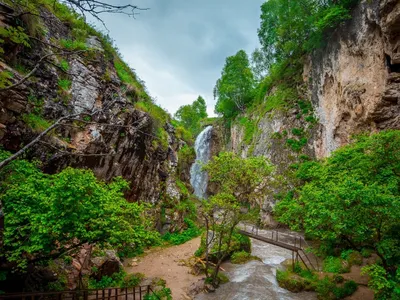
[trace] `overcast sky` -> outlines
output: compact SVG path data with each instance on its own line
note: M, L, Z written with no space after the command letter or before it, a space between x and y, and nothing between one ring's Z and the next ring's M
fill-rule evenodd
M139 13L135 19L120 15L103 15L104 20L124 59L131 67L135 69L140 78L144 80L151 95L157 99L157 103L167 110L172 114L182 105L191 103L201 94L206 100L209 114L213 114L215 102L213 98L213 88L220 75L226 57L234 54L242 48L250 54L258 46L257 29L259 25L260 7L264 0L127 0L138 6L150 9ZM127 3L122 0L109 0L113 3Z

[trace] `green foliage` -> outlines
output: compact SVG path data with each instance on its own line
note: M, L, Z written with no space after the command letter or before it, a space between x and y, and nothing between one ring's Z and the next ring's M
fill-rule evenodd
M239 120L239 124L244 127L244 140L246 144L250 144L252 140L257 129L257 127L254 121L246 117L241 117Z
M245 251L241 250L243 251L239 251L235 252L232 254L230 259L233 264L242 264L246 263L251 260L261 260L257 257L253 256L249 253Z
M123 191L128 187L128 183L121 178L116 178L108 184L97 180L91 171L68 168L57 174L49 175L42 173L34 164L18 159L0 171L1 182L0 191L5 216L4 247L2 253L9 262L15 263L21 268L25 268L30 260L42 261L57 257L72 247L85 243L96 243L101 246L106 243L118 249L132 245L136 248L146 247L157 242L159 234L151 230L151 222L144 216L145 206L134 203L128 203L123 196ZM1 160L10 154L1 151L0 156Z
M165 287L164 287L160 290L155 291L153 294L148 294L144 296L144 300L172 300L172 294L170 289Z
M67 72L69 69L69 65L68 60L67 62L64 58L63 60L61 60L60 64L60 68L65 72Z
M120 287L124 288L128 288L138 286L142 281L145 277L145 275L141 273L136 273L132 274L129 274L125 276L123 281Z
M119 58L114 58L114 66L118 76L121 81L125 84L134 89L137 102L138 101L144 101L147 103L151 103L151 99L147 92L146 93L146 88L143 81L140 80L134 70L129 67L126 63Z
M0 74L0 89L6 88L8 86L12 84L11 80L9 79L13 78L13 74L11 72L7 71L1 71Z
M155 135L156 139L154 139L153 146L156 148L160 146L164 149L168 149L168 134L164 128L165 124L170 121L171 118L169 114L159 106L150 101L142 101L135 103L135 108L143 111L148 113L152 117L153 121L153 131Z
M381 266L377 264L366 266L362 268L362 273L370 275L370 279L367 285L375 292L375 299L400 299L400 270L398 267L396 273L392 273L388 272Z
M201 120L207 117L207 108L205 100L200 96L190 105L185 105L180 107L175 114L175 118L178 120L182 127L189 131L192 136L196 136L202 131L201 124Z
M177 122L174 120L172 120L172 123L176 129L175 134L177 138L182 140L191 145L194 143L193 138L192 132L188 130L183 126L179 125L179 122Z
M371 257L371 255L373 251L373 250L365 248L364 247L361 251L361 255L365 258L367 258Z
M184 243L200 235L201 231L192 220L185 218L184 221L187 226L187 229L182 232L178 233L167 233L161 237L166 241L174 245L179 245Z
M68 91L70 88L72 83L71 80L65 79L60 79L58 82L59 87L63 90L66 91Z
M183 145L179 150L178 153L179 161L178 159L177 173L181 176L188 170L190 169L190 167L195 160L196 156L194 148L187 145ZM184 179L185 178L181 177L183 181Z
M11 42L15 44L19 44L29 48L31 47L29 43L29 37L25 32L24 28L23 28L19 26L15 27L11 26L6 27L2 26L4 27L0 27L0 44L2 44L6 42ZM1 47L0 53L4 53L3 49Z
M344 273L349 272L349 267L347 264L347 262L337 257L328 256L328 257L324 259L323 267L323 271L325 272L334 273Z
M83 50L88 50L87 44L84 42L76 40L63 39L61 40L60 41L60 45L64 48L71 51L76 51L80 50L85 51Z
M400 245L398 220L400 216L400 200L398 187L400 183L400 131L385 131L371 136L360 136L351 144L335 151L329 158L320 162L304 162L300 167L297 173L297 178L304 181L305 185L296 193L297 197L287 197L276 205L275 212L281 222L289 224L293 228L304 228L307 235L322 240L324 246L328 248L335 244L344 245L351 248L366 248L373 249L383 260L384 265L389 269L400 262Z
M267 66L270 66L276 62L280 62L295 57L300 58L305 51L310 51L322 45L324 35L328 38L327 30L334 28L344 21L350 18L350 9L359 1L349 1L345 0L333 1L328 1L308 0L300 2L279 0L271 0L265 2L262 6L261 23L258 34Z
M303 137L299 139L287 139L286 143L287 143L292 150L292 151L296 152L300 152L307 143L308 141L308 139L304 137Z
M277 269L276 274L276 278L279 285L279 286L288 290L295 293L302 291L306 289L306 282L301 277L297 276L293 276L293 275L294 274L289 271L284 271Z
M222 152L217 156L213 157L209 163L202 168L208 172L209 181L218 184L220 187L221 192L231 195L234 198L240 203L254 203L260 195L264 195L269 192L271 187L266 182L268 179L270 185L272 180L271 176L274 169L270 163L263 157L252 157L244 159L240 157L232 152Z
M221 78L218 80L214 89L214 96L217 100L215 111L217 113L223 115L224 118L230 119L234 117L239 113L244 111L244 109L250 105L253 99L254 85L255 85L254 78L250 65L248 57L245 51L241 50L233 56L227 58L221 74Z
M30 114L25 114L22 116L22 120L24 121L26 125L36 132L41 132L50 127L51 125L52 124L48 121L42 118L41 116L32 113Z

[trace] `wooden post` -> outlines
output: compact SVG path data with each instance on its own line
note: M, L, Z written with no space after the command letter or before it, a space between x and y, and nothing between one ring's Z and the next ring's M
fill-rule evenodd
M294 273L294 249L292 252L292 269Z

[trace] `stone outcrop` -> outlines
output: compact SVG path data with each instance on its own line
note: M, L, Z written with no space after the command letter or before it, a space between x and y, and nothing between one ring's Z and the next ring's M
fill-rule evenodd
M324 49L312 55L305 67L304 77L309 83L310 97L320 124L320 128L314 144L315 153L318 158L325 157L339 147L348 143L352 134L388 129L400 129L400 2L393 0L374 1L364 1L353 11L352 19L338 29L334 34Z
M363 1L352 11L352 18L337 28L332 34L326 46L309 56L304 65L303 76L305 88L302 87L304 98L311 101L314 116L317 122L306 122L304 117L299 117L302 110L298 107L293 107L287 110L274 110L259 116L257 111L244 116L255 123L256 131L251 142L245 141L245 129L242 125L233 123L230 132L222 135L229 142L224 142L225 147L245 157L254 155L267 157L277 168L278 173L284 175L291 164L298 162L302 154L312 158L323 158L339 147L349 143L352 135L367 132L375 132L387 129L400 129L400 2L396 0L374 0L372 1ZM292 150L287 141L291 139L300 139L292 133L292 128L302 128L305 143L300 153ZM275 200L266 197L263 208L265 224L274 224L270 216ZM212 138L221 141L215 134Z
M0 145L6 150L13 152L18 150L33 139L44 128L34 128L39 124L30 124L29 117L33 116L37 119L49 124L63 116L100 111L91 117L81 117L82 122L70 121L67 125L58 127L56 131L44 139L27 152L26 158L36 158L42 161L44 171L51 173L57 172L68 166L91 169L98 178L108 181L117 176L122 176L132 184L127 196L129 200L156 203L160 200L160 195L169 176L174 174L178 160L177 153L182 144L175 136L175 129L170 124L161 124L149 114L136 108L134 103L142 99L137 88L120 81L112 60L106 54L101 41L95 36L91 36L86 40L89 50L62 56L56 55L59 50L46 44L62 39L72 39L70 28L47 10L40 11L47 29L43 42L31 40L31 47L23 50L13 49L19 63L27 70L31 70L43 55L48 55L48 62L41 64L37 72L17 88L0 92ZM6 56L5 61L0 61L0 70L12 73L11 83L15 83L22 79L24 75L16 70L11 56ZM168 146L162 145L155 133L156 126L163 126L168 136ZM62 61L67 62L69 67L67 73L62 71L59 67ZM67 88L60 88L60 80L65 80ZM1 6L0 10L10 10L7 6ZM5 27L10 20L4 19Z

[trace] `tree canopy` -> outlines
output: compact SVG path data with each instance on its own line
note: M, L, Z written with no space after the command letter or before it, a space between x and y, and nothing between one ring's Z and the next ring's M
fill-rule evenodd
M183 125L185 129L190 131L193 136L195 136L199 134L201 130L201 125L200 121L208 116L206 103L203 97L199 96L193 103L188 105L184 105L179 108L175 114L175 118Z
M234 117L239 113L244 111L246 107L250 104L253 98L253 94L255 82L248 56L244 50L241 50L234 55L227 58L221 74L220 80L219 78L214 88L214 96L217 100L215 112L222 115L226 118L230 118Z
M68 168L57 174L52 175L44 174L32 163L21 160L17 160L1 170L0 176L1 180L0 192L4 215L3 248L1 252L9 262L16 264L19 268L23 269L31 262L36 262L58 257L66 251L85 243L107 244L118 249L131 248L139 249L155 242L158 238L158 234L150 229L151 222L144 217L145 206L127 202L122 192L128 187L128 183L121 178L116 178L108 184L97 180L92 171ZM5 152L0 152L0 158L9 155Z
M358 137L355 142L334 152L332 156L321 162L308 162L303 164L296 175L305 182L304 186L295 194L278 203L276 207L276 213L281 222L289 224L294 229L304 228L305 233L321 240L328 246L334 244L355 249L368 248L373 249L381 259L386 270L390 270L392 266L398 265L400 261L400 237L398 233L400 229L398 221L400 217L400 131L387 131L375 135Z

